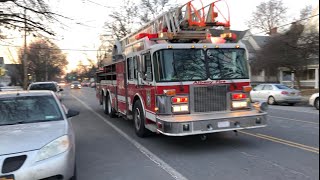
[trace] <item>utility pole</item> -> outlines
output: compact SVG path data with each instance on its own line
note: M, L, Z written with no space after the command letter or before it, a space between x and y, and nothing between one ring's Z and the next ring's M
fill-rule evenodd
M27 73L28 75L27 69L28 71L27 58L27 25L26 8L24 8L24 27L25 25L24 30L24 47L23 64L24 75L23 87L26 91L28 83L28 78Z

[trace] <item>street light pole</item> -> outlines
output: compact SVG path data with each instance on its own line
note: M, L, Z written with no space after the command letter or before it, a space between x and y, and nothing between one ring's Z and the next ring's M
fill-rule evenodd
M24 27L25 25L24 30L24 47L23 64L24 76L23 87L26 91L28 83L28 78L27 73L28 75L27 68L28 70L27 61L27 27L26 12L26 8L24 8Z

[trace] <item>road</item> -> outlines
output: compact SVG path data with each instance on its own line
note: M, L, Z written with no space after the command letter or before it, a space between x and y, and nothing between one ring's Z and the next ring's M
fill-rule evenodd
M91 88L84 88L80 90L71 90L66 87L64 93L63 102L67 107L78 110L82 113L71 120L76 132L77 156L77 165L79 180L91 179L100 180L145 180L149 179L156 180L230 180L234 179L241 180L319 180L319 112L311 107L271 106L269 110L269 124L267 128L239 132L237 137L233 132L211 134L206 141L201 141L199 136L177 137L168 137L157 134L147 138L139 138L135 135L132 121L119 118L109 118L103 112L95 97L95 91Z

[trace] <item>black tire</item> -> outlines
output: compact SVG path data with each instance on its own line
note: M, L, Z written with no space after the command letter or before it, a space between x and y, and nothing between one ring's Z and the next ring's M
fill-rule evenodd
M102 104L103 110L105 114L108 114L107 99L106 95L105 97L104 95L102 98Z
M103 99L104 95L103 97L103 91L100 95L101 97L99 99L99 104L102 105L103 103Z
M114 109L112 108L111 101L109 97L108 95L106 99L107 99L107 114L110 115L108 116L112 118L116 117L116 113Z
M77 180L77 168L75 164L74 170L74 174L72 178L69 180Z
M316 98L315 103L314 101L314 106L318 111L319 109L319 98Z
M149 135L150 133L150 131L149 130L145 128L145 117L143 111L142 105L140 101L139 100L135 102L133 110L133 118L135 131L138 137L145 137Z
M276 103L276 101L274 97L272 96L271 95L268 99L268 104L271 105L275 105Z

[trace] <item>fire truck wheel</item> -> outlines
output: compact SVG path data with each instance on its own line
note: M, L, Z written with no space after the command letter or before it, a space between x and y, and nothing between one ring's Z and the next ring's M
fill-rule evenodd
M107 114L112 118L116 117L116 113L114 109L112 108L111 101L108 95L107 100Z
M146 137L149 133L147 129L145 127L145 117L143 113L143 110L142 105L140 101L136 101L134 105L133 116L135 130L136 134L140 137Z
M104 96L102 99L102 104L104 113L107 114L108 114L107 100L107 97Z

